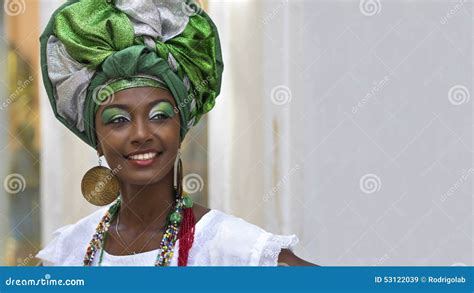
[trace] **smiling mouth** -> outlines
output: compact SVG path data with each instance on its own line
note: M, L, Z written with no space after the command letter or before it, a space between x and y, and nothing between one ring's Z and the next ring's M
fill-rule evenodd
M150 152L148 153L133 155L125 157L127 160L136 161L147 161L151 160L156 157L162 154L162 152Z

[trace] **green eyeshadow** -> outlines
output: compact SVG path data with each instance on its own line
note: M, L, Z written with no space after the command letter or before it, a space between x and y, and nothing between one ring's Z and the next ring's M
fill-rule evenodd
M130 118L128 114L125 110L118 108L108 108L104 110L102 114L102 120L104 124L107 124L111 122L115 119L119 117L124 117L130 120Z
M151 118L155 116L157 114L163 114L169 118L174 116L175 114L174 108L172 104L171 103L166 101L162 101L155 105L151 110L149 116Z

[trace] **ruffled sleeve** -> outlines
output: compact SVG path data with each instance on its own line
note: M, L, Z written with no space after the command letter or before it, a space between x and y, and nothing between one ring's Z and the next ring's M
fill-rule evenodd
M37 253L35 257L42 260L43 266L57 266L59 263L58 258L60 254L62 243L63 236L64 232L73 225L69 224L71 225L66 225L54 231L52 235L52 240L41 250Z
M294 234L288 235L280 235L271 233L261 228L238 217L213 209L212 218L207 217L207 222L198 223L201 229L197 235L190 255L193 265L216 266L277 266L279 255L282 249L292 249L299 241L298 237ZM204 223L206 228L201 228Z
M290 235L279 235L266 232L259 237L254 246L254 253L250 265L257 266L278 266L278 258L280 253L282 249L288 249L292 251L299 241L298 237L294 234Z

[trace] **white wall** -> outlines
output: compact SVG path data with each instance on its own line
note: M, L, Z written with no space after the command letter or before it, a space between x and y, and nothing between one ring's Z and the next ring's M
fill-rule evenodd
M301 241L296 254L322 265L431 265L472 264L472 204L473 152L472 89L472 4L455 1L221 1L210 1L211 15L215 18L223 39L225 63L223 90L210 117L210 164L211 206L236 214L275 233L296 233Z
M262 98L263 86L258 78L262 72L262 47L260 32L254 29L258 24L260 13L260 3L256 1L209 1L209 12L219 30L224 60L224 77L220 96L216 99L216 106L209 114L209 147L208 151L209 189L209 207L223 210L256 223L263 223L263 217L260 206L255 205L256 199L261 198L263 193L263 183L261 179L265 174L262 168L264 153L264 126L260 123L264 102Z

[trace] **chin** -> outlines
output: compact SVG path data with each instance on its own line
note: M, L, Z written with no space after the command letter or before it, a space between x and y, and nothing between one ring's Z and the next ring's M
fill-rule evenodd
M162 180L162 177L158 176L135 176L137 177L122 179L122 181L123 183L128 184L140 186L152 185Z

